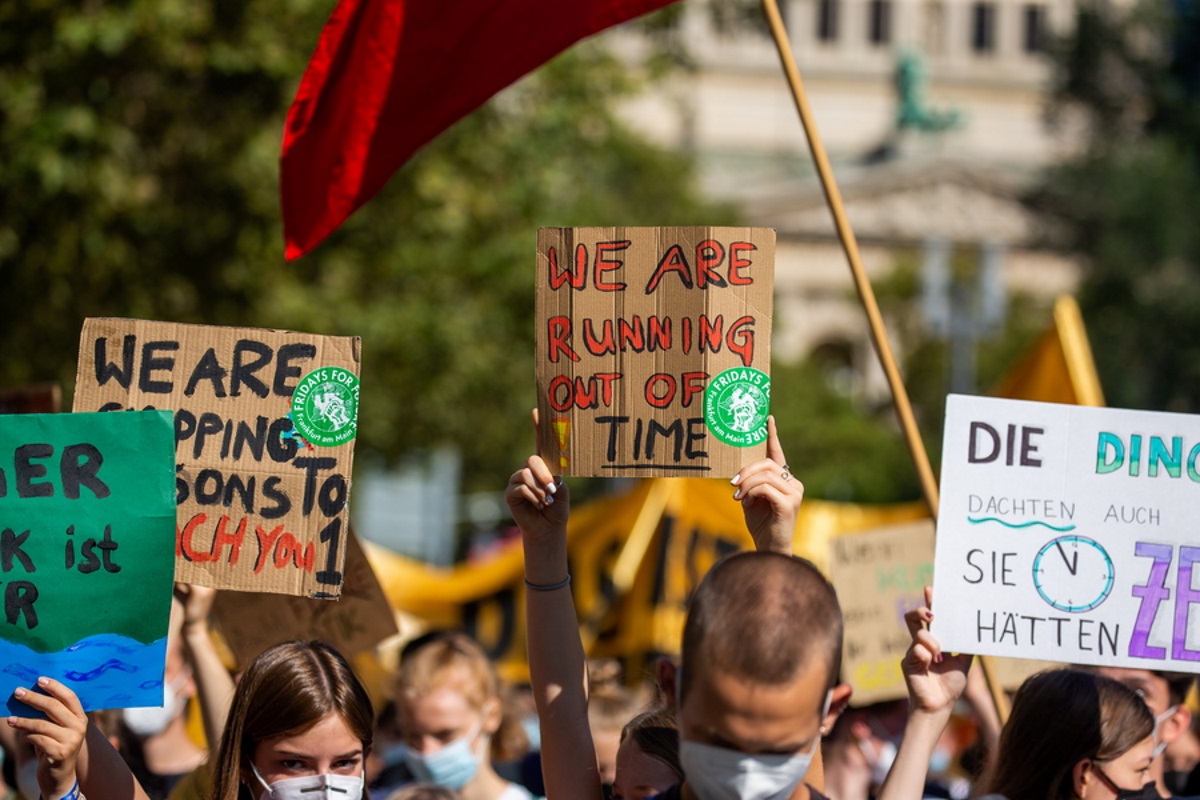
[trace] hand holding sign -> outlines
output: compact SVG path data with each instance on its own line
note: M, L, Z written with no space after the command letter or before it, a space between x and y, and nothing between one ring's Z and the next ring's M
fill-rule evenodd
M514 519L522 531L526 556L526 578L536 585L553 585L565 579L564 571L566 527L570 505L569 489L564 482L557 481L541 457L535 455L529 457L524 467L513 473L505 493L505 497Z
M732 498L741 502L748 530L754 540L757 550L792 555L797 515L802 502L804 490L803 484L791 474L779 440L774 416L767 419L768 428L767 457L740 470L730 483L737 487Z
M66 797L77 784L76 765L87 732L88 722L79 699L67 686L50 678L42 677L37 680L38 692L18 687L14 693L15 699L45 715L45 719L22 717L9 717L9 725L22 732L36 751L38 760L38 785L42 797Z

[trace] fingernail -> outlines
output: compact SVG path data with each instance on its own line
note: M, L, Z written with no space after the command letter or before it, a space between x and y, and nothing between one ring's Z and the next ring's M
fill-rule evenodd
M735 486L739 485L742 478L741 474L739 473L733 477L730 481L731 484Z
M734 492L734 493L732 497L736 500L740 499L741 493L742 495L740 488Z
M556 493L557 489L557 485L552 481L545 484L545 489L548 493L552 495Z
M936 655L934 659L935 663L942 663L944 659L944 655L940 653Z
M45 677L39 677L36 683L40 686L47 686L49 682L49 679Z
M550 495L549 497L548 495L545 501L545 505L550 505L554 504L555 500L554 496Z
M26 690L21 687L17 687L14 692L14 696L18 697L18 698L22 697L26 694Z

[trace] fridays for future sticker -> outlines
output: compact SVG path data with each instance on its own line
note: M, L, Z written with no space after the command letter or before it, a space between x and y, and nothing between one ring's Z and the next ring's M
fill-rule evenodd
M769 414L770 378L762 371L751 368L732 368L720 373L710 381L705 391L705 422L708 429L719 440L727 444L739 447L750 447L764 442L767 437L767 418Z
M355 438L357 430L359 391L359 378L348 370L338 367L326 367L311 371L301 379L294 392L291 405L292 417L296 428L302 436L314 445L329 447L341 445Z

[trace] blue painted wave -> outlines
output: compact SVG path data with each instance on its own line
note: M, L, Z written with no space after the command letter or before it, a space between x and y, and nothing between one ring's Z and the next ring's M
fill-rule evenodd
M1003 526L1013 529L1020 529L1040 525L1057 532L1067 532L1075 529L1076 525L1055 526L1040 520L1030 521L1016 524L1007 522L1001 519L993 517L976 518L968 517L968 520L971 524L978 525L990 522L998 523Z
M41 716L28 706L15 700L11 694L18 687L34 690L37 677L46 676L62 681L77 694L85 710L162 705L166 638L145 645L121 635L107 633L90 636L56 653L39 653L23 645L0 639L0 696L6 698L9 714L21 716Z

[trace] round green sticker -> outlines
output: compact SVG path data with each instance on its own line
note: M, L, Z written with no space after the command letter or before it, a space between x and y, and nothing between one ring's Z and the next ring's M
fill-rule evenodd
M360 379L348 370L338 367L325 367L314 370L303 377L293 393L291 408L293 422L299 433L312 444L329 447L341 445L356 437Z
M765 442L768 436L766 423L769 412L770 378L764 372L751 368L732 368L724 371L710 380L705 391L705 425L719 441L738 447L749 447Z

